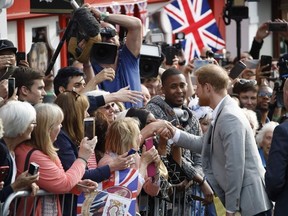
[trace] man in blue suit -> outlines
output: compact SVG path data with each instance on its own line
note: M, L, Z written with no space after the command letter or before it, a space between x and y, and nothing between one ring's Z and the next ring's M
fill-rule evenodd
M275 201L275 205L274 214L276 216L288 215L288 209L287 205L288 201L288 122L287 120L280 124L274 129L272 142L271 147L268 158L265 177L266 187L268 195L271 200ZM284 84L283 91L283 99L286 110L288 109L288 80L286 80Z

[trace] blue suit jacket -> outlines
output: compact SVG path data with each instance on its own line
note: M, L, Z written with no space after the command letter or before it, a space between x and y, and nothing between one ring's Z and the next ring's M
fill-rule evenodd
M287 205L288 201L288 122L284 122L276 127L273 133L273 137L268 159L266 166L266 172L265 176L266 188L268 195L270 199L276 202L275 205L274 215L277 216L288 215L288 209Z

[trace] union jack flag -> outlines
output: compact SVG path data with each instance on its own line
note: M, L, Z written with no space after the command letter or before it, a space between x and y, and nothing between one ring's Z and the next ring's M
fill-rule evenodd
M225 42L222 38L218 29L216 22L209 5L207 0L175 0L170 4L165 7L165 11L170 21L172 29L173 34L181 32L185 33L185 38L182 42L182 45L185 51L185 57L190 60L195 57L199 57L202 47L211 47L214 52L221 49L225 47Z
M79 216L82 211L82 207L86 207L89 206L90 212L94 215L98 215L103 209L106 204L107 206L107 200L109 193L112 193L130 200L130 204L128 212L128 216L136 215L136 201L138 185L138 179L139 171L131 168L119 171L113 172L108 180L106 180L98 184L97 190L101 192L96 194L92 197L85 197L82 193L78 198L78 207L77 212Z

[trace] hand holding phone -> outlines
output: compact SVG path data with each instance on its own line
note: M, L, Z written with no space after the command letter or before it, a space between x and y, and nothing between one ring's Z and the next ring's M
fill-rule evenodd
M268 31L288 31L288 23L284 22L272 22L268 23Z
M268 67L264 67L262 70L262 72L270 72L272 67L272 56L262 55L261 54L260 65L261 66L266 66ZM265 73L265 76L270 76L270 73Z
M84 135L86 138L87 136L89 140L93 139L95 136L95 118L93 117L88 117L84 119Z
M5 181L9 173L9 166L0 166L0 182Z
M232 69L230 70L229 77L234 80L235 79L237 78L246 67L246 66L242 61L238 61Z
M13 77L9 77L8 80L8 98L11 98L13 96L15 89L15 78Z
M148 177L152 177L156 175L157 171L156 173L156 167L154 162L150 163L147 167L147 173ZM147 138L145 141L146 150L149 150L154 146L153 141L153 137L149 137L151 138Z
M37 163L33 162L31 162L29 166L28 173L31 175L36 175L38 173L39 169L39 165Z
M26 53L24 52L17 52L16 54L16 58L17 66L18 66L21 60L26 60Z

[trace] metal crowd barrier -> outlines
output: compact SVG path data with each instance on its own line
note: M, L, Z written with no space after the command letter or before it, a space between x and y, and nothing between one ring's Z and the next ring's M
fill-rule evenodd
M2 211L0 215L3 216L13 215L15 216L17 213L17 202L18 204L20 198L24 198L24 203L23 216L26 216L26 210L27 198L30 197L31 197L31 191L19 191L11 194L2 205ZM56 199L56 196L59 196L59 194L55 194L49 193L43 190L39 190L35 196L34 197L33 206L32 215L35 215L35 209L37 205L37 199L41 197L50 196L54 196ZM62 215L64 210L63 205L63 204L65 200L65 194L62 196L64 197L62 201ZM69 206L72 206L73 202L74 195L73 194L71 201L71 205ZM45 205L45 199L43 199L43 205ZM14 202L13 208L10 207L13 202ZM71 207L70 215L72 215L72 209Z
M159 198L141 194L138 198L139 207L142 216L176 216L185 215L196 216L200 216L207 215L203 212L199 211L201 212L191 211L188 215L188 212L184 212L187 204L184 200L186 199L185 192L178 192L174 189L172 197L174 202L168 202ZM31 196L31 191L21 191L13 193L9 196L2 206L2 212L0 212L0 216L17 215L17 204L20 198L24 198L24 204L23 215L25 216L26 210L26 205L27 197ZM60 196L55 194L49 193L43 190L39 190L34 198L32 215L35 215L35 208L37 205L37 199L41 197L50 196ZM64 209L63 207L65 199L65 195L63 195L62 204L61 202L62 210L62 215ZM70 206L73 206L74 195L71 200ZM65 215L72 215L72 207L70 213L65 212ZM11 210L11 204L14 202L13 208ZM43 205L45 205L45 199L43 199Z

